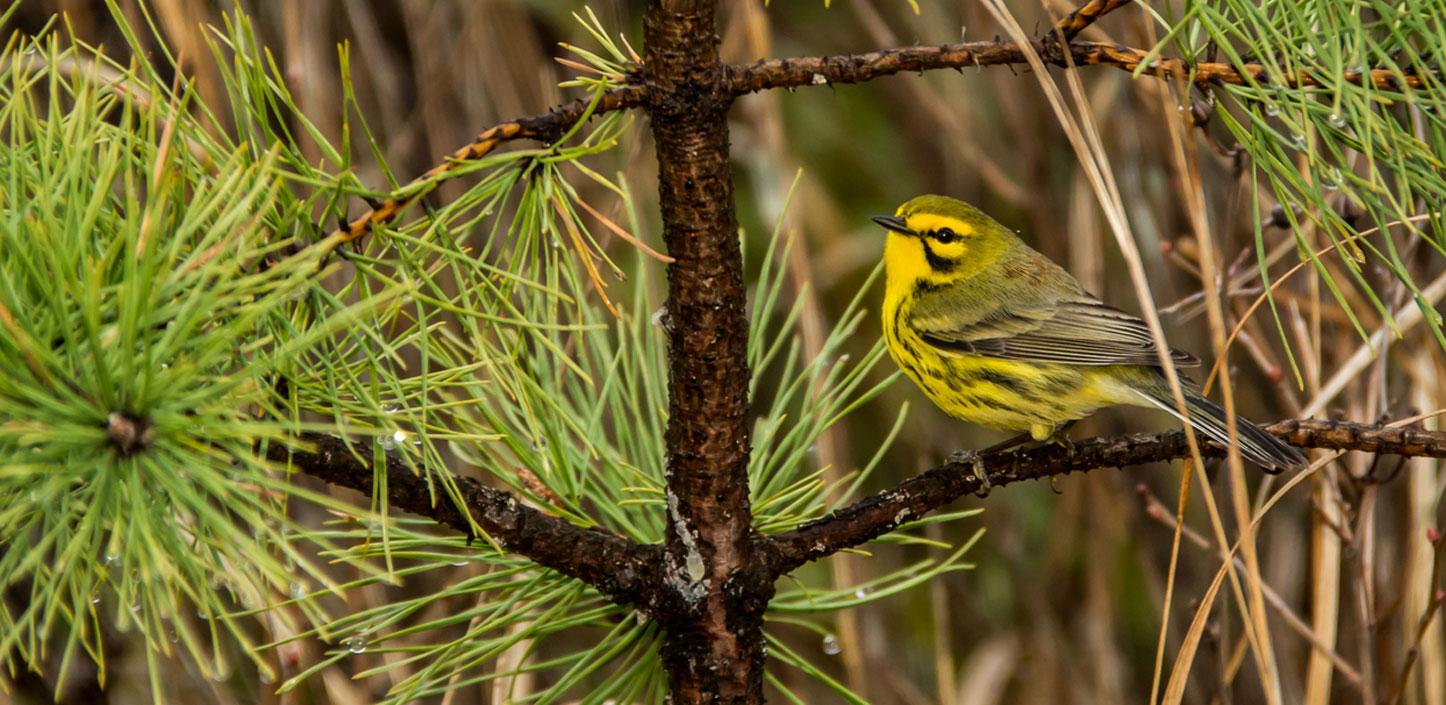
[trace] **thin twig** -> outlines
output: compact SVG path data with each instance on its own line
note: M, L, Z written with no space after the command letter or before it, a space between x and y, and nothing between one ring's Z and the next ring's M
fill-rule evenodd
M1054 30L1067 42L1074 39L1077 35L1104 15L1132 1L1130 0L1090 0L1085 4L1081 6L1056 23Z
M351 220L333 233L333 242L344 243L358 239L379 225L391 222L405 209L432 189L440 178L468 162L483 158L501 143L521 139L530 139L548 143L555 141L587 114L593 98L579 98L541 114L520 118L491 127L478 135L473 142L455 150L442 161L408 184L405 196L390 196L379 201L371 210ZM595 115L641 106L645 103L646 89L641 85L629 85L610 90L602 94L590 114Z
M1361 685L1361 677L1358 671L1327 645L1320 641L1306 622L1292 610L1282 597L1267 583L1261 582L1262 594L1287 624L1316 650L1327 658L1345 678L1359 689ZM1218 553L1218 548L1206 537L1194 529L1178 521L1173 510L1166 506L1142 484L1136 488L1144 504L1144 515L1171 530L1179 529L1184 537L1192 544L1209 552ZM1243 570L1244 566L1238 557L1233 557L1238 569Z
M1407 652L1390 705L1395 705L1400 702L1409 684L1410 674L1420 655L1422 644L1433 621L1446 602L1446 587L1441 580L1443 564L1446 560L1446 538L1437 531L1427 538L1434 545L1433 566L1428 585L1430 597L1425 610L1419 619L1412 643Z

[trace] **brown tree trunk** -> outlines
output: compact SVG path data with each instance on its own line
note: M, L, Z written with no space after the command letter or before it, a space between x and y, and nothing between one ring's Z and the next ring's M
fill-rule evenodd
M659 167L660 201L665 243L676 261L669 269L670 293L666 309L670 344L670 419L667 433L668 519L664 581L673 593L672 607L660 616L668 634L663 657L671 679L671 700L675 703L761 703L765 654L761 619L772 590L770 576L753 557L747 474L751 420L748 407L747 328L746 301L728 154L727 114L732 98L725 85L711 0L650 0L645 20L646 72L650 94L648 102Z

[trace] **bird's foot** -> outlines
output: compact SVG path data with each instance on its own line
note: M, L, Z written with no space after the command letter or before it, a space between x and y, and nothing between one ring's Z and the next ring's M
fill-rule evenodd
M992 485L985 470L984 464L978 452L971 450L953 452L949 457L950 462L967 465L969 466L974 477L979 480L980 486L975 493L977 497L984 498L989 495Z
M1073 455L1075 450L1075 445L1068 436L1068 432L1072 426L1074 426L1077 420L1073 420L1065 423L1054 430L1044 442L1061 448L1065 450L1067 455Z

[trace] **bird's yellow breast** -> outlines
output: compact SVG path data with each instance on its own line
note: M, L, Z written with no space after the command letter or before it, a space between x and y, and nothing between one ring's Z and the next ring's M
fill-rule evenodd
M889 354L934 404L952 416L987 427L1015 431L1031 431L1038 439L1049 435L1058 425L1084 417L1104 406L1120 403L1128 392L1115 380L1122 368L1115 366L1090 367L1000 359L941 350L925 341L908 323L912 297L906 288L894 289L892 276L883 311L883 330Z

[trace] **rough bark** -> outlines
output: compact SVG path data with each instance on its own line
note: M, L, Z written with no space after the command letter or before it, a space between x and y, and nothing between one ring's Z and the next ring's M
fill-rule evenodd
M668 268L669 296L665 313L670 345L670 419L666 436L668 512L664 581L676 596L675 609L661 617L667 633L664 657L673 703L761 703L764 661L762 614L771 595L771 582L753 558L747 472L751 423L748 406L747 321L744 282L728 155L727 113L733 97L724 84L724 65L719 61L712 0L650 0L645 19L645 77L649 91L649 109L659 168L660 205L668 254L677 260Z
M521 503L512 493L485 486L471 478L455 477L467 511L488 537L507 549L558 572L588 582L618 603L634 604L648 612L654 612L661 597L654 577L662 558L657 547L640 545L610 533L582 528ZM267 457L278 462L289 462L313 477L372 496L374 488L373 453L366 444L349 446L345 440L324 434L304 433L300 439L308 449L292 450L276 445L267 447ZM391 508L422 515L470 536L475 531L465 512L419 474L413 472L396 452L388 452L386 459L387 500Z

